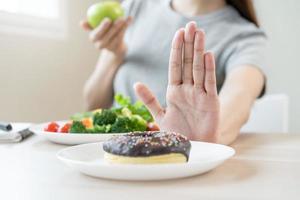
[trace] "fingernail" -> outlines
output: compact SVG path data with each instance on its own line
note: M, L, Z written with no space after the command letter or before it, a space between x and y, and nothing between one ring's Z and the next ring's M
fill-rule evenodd
M188 26L191 27L192 26L197 27L197 23L194 21L192 21L188 23Z
M203 32L205 35L205 30L203 29L199 29L199 31Z
M133 88L136 89L140 83L141 82L136 82L133 84Z
M182 31L184 31L184 29L180 28L182 29L177 30L175 34L175 38L178 38Z
M214 56L214 52L210 50L206 52L206 54L210 54L213 58Z
M132 17L128 17L127 22L129 24L131 24L133 20L133 18Z
M181 32L185 32L185 28L181 28L177 31L180 33Z
M198 24L194 21L192 21L189 23L196 25Z
M197 36L201 37L205 37L205 31L202 29L197 29L196 34Z

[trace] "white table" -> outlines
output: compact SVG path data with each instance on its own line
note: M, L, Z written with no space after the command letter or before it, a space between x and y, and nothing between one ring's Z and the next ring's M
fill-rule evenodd
M0 200L46 200L50 199L61 200L75 200L80 199L95 200L93 199L102 200L114 199L123 200L136 200L149 199L153 200L168 199L179 200L206 199L250 199L268 199L272 200L281 199L300 199L300 135L291 135L271 134L267 135L255 134L246 134L241 136L233 146L237 150L237 154L231 159L216 169L203 175L184 179L155 182L128 182L97 179L83 175L71 169L59 161L56 157L56 152L66 146L54 144L46 141L38 136L34 136L19 144L0 144Z

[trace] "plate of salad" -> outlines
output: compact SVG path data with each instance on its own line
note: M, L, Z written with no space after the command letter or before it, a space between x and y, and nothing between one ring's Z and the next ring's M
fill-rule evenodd
M36 134L44 137L53 142L61 144L73 145L94 142L104 141L115 135L121 134L125 134L129 132L140 131L154 131L159 129L153 120L153 118L148 110L143 103L139 101L132 103L129 97L126 97L118 93L115 97L115 100L119 106L108 109L98 109L93 111L81 113L77 113L71 116L69 120L49 122L32 126L30 130Z

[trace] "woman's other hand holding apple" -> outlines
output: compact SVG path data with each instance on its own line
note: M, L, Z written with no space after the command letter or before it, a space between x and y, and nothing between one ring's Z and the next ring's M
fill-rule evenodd
M124 35L127 28L132 20L131 16L126 18L120 18L114 21L114 23L111 19L107 18L106 18L101 22L99 26L94 29L92 29L92 28L86 20L81 21L81 26L84 30L89 31L89 37L91 41L97 49L101 50L105 49L109 51L119 57L123 57L126 51L126 45L124 41Z
M84 88L84 97L86 102L86 106L87 110L92 110L100 107L104 108L108 108L112 105L113 97L113 80L115 75L124 59L126 52L127 48L124 40L124 36L127 28L132 20L131 17L124 18L120 17L114 21L109 18L104 18L97 27L93 28L88 22L87 20L82 20L80 24L83 29L89 32L89 38L93 43L96 48L100 50L99 59L94 71L90 77L87 81ZM98 88L100 84L102 87Z

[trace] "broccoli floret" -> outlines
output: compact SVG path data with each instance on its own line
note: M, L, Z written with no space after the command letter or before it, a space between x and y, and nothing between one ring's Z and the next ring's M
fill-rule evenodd
M146 131L147 127L147 121L142 118L141 116L137 115L132 115L131 120L134 125L134 130L132 131Z
M100 126L105 125L112 124L116 121L117 115L113 110L102 110L102 112L100 113L95 113L94 118L93 116L93 121L94 125L98 125Z
M111 131L114 133L119 133L130 132L132 128L131 126L132 126L131 122L129 117L119 116L121 117L118 117L113 125L112 124Z
M115 100L120 106L124 108L128 108L131 112L133 114L139 115L145 120L148 122L152 122L153 120L153 118L151 114L144 104L140 101L135 102L134 104L131 104L131 100L129 97L125 97L121 94L117 94L116 96L115 94Z
M112 129L112 125L110 124L108 124L108 126L107 124L105 128L107 129L105 129L106 133L110 133Z
M153 120L153 118L151 114L144 104L140 101L138 101L134 104L129 106L130 111L131 109L132 114L138 115L142 117L142 118L148 122L152 122Z
M99 126L101 125L94 125L94 127L89 129L88 128L89 133L105 133L106 128L105 125Z
M132 116L132 112L128 109L130 108L125 107L123 109L122 107L121 114L122 116L131 117Z
M85 127L81 121L73 121L72 126L71 124L70 131L68 132L73 133L86 133L87 131L86 127Z
M121 115L122 113L122 107L113 107L111 108L110 109L110 110L118 115Z
M114 123L111 128L111 132L116 133L120 133L136 131L145 131L147 127L147 122L140 117L134 115L130 117L124 116L119 116Z
M111 130L111 126L110 124L108 125L100 125L102 126L98 125L95 125L93 128L89 129L88 130L89 133L109 133Z
M117 103L122 107L125 107L131 104L131 100L130 97L125 97L121 94L116 94L114 98Z

